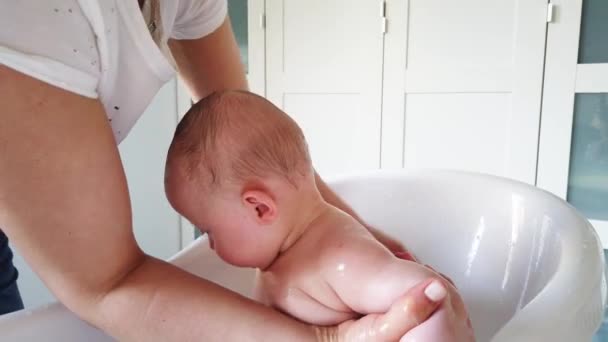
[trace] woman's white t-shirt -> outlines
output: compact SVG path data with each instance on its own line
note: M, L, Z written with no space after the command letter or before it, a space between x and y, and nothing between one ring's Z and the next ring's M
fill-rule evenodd
M175 70L171 62L153 39L149 29L150 23L146 23L136 0L20 0L3 2L0 12L0 63L28 75L69 91L91 98L99 98L105 108L117 142L122 141L149 104L162 85L174 76ZM217 29L225 19L227 11L226 0L156 0L160 17L158 23L161 34L159 45L163 46L169 38L180 39L195 39L205 36Z

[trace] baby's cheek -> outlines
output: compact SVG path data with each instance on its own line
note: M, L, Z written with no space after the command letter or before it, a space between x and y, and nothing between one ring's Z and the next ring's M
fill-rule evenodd
M217 255L224 261L232 265L240 267L245 267L244 263L247 261L243 256L240 249L236 247L234 243L227 243L222 239L218 239L216 236L214 239L214 249Z

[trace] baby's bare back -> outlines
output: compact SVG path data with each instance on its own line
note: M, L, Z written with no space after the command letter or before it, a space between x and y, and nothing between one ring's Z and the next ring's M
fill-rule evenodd
M340 213L336 213L316 226L311 228L285 253L278 258L270 268L258 274L257 292L260 300L283 312L308 323L319 325L332 325L370 313L386 312L392 303L412 287L431 276L438 277L435 273L423 266L409 261L399 260L374 239L366 229L351 218ZM452 340L448 326L449 306L443 306L431 318L407 334L407 338L414 337L416 341L431 341Z

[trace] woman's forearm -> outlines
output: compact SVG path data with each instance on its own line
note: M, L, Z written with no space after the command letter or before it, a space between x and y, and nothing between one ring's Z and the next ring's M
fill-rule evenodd
M314 341L316 333L313 327L298 322L268 308L208 281L201 279L165 262L146 256L140 264L128 274L99 300L87 310L86 318L119 340L154 341L258 341L262 340L277 341Z

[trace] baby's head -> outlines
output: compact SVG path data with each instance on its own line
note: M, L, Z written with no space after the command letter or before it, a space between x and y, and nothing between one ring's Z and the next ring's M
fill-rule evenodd
M200 229L209 233L210 242L220 257L232 264L240 266L266 268L286 245L294 231L306 224L307 216L322 201L314 181L314 174L306 142L301 130L291 118L264 98L245 91L224 91L211 94L193 106L178 125L168 153L165 175L165 187L168 198L173 207Z

